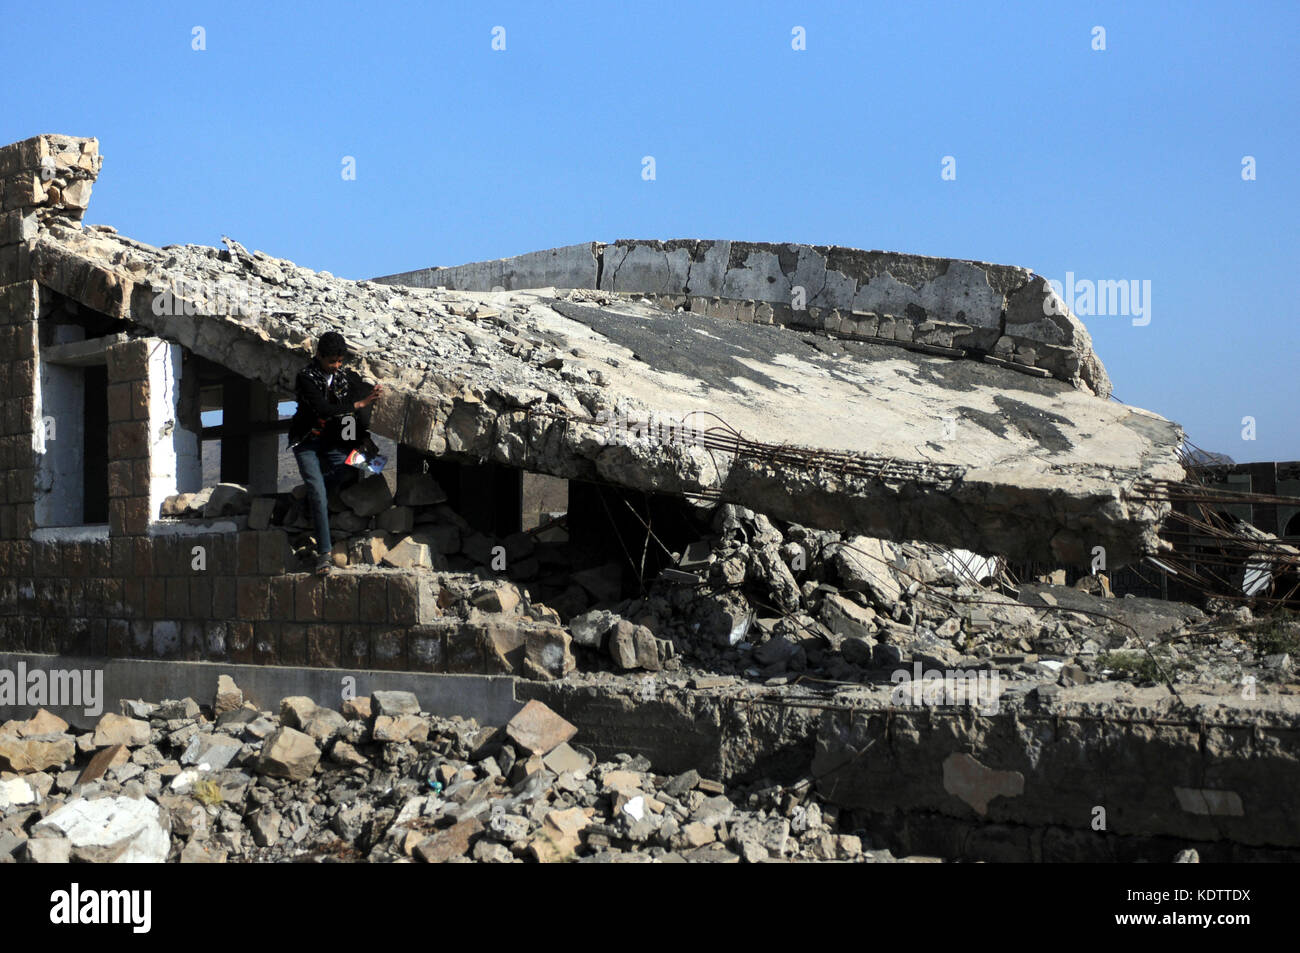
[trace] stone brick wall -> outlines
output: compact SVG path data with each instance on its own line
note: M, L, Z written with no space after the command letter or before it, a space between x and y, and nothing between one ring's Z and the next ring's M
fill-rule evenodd
M439 619L438 586L432 574L392 570L339 571L326 578L304 573L283 573L286 536L277 530L171 536L121 535L85 540L5 540L0 543L0 650L160 659L219 660L295 665L436 669L439 652L406 652L413 627Z
M563 629L525 619L461 618L441 577L431 572L373 567L335 571L328 577L284 570L293 564L286 534L280 530L204 531L156 524L160 478L175 477L174 463L156 458L175 417L168 399L158 399L158 349L175 346L156 338L138 338L107 345L108 526L40 529L35 516L40 391L38 326L42 313L42 287L32 278L31 251L41 225L56 219L78 226L101 162L96 140L40 135L0 149L0 508L0 650L122 658L203 660L302 666L494 673L527 670L529 660L540 667L546 646L563 642L562 663L572 666ZM113 317L124 317L123 287L96 272L61 289L86 306ZM404 433L405 400L390 400L376 414L379 432ZM432 425L412 413L408 426L427 433ZM47 293L43 310L52 312L54 296Z

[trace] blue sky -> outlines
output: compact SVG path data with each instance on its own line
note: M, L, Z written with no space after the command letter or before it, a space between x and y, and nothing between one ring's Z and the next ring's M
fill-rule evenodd
M11 76L27 76L0 111L0 141L45 132L98 136L106 159L87 217L146 242L219 244L219 236L352 279L495 257L593 239L695 237L836 244L1024 265L1049 278L1151 281L1150 324L1114 315L1084 317L1121 399L1180 421L1197 444L1241 460L1300 459L1297 304L1288 289L1300 263L1298 125L1300 5L1293 3L647 3L311 4L227 3L90 5L54 31L42 5L9 5L0 47ZM341 177L344 155L356 158L356 181ZM955 157L956 179L941 179L943 156ZM1242 180L1243 156L1255 158L1256 180ZM646 155L655 158L656 180L640 176ZM793 28L803 27L807 49L792 50ZM1241 438L1246 416L1255 418L1255 441ZM206 50L192 50L194 27L203 27ZM505 28L505 50L491 49L496 26ZM1105 51L1093 50L1095 26L1105 28Z

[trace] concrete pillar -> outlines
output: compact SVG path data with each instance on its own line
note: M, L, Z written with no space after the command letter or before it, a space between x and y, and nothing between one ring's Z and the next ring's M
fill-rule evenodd
M180 426L178 406L180 402L183 350L181 346L155 339L150 341L148 357L149 484L150 518L156 519L164 499L180 491L180 486L197 484L200 464L198 439L195 433Z
M253 429L248 438L248 484L251 491L258 494L274 494L278 488L279 434L273 427L278 421L278 401L273 393L260 381L249 381L249 422Z

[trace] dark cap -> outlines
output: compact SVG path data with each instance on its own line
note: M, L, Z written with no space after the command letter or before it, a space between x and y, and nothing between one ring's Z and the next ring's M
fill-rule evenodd
M317 345L317 354L330 357L347 356L348 350L346 342L342 335L338 332L330 331L321 336Z

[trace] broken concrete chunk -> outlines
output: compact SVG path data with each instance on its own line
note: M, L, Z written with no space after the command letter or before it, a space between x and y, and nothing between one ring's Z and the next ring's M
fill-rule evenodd
M398 506L414 507L445 503L448 497L433 477L428 474L406 473L399 473L397 492L394 500Z
M35 715L18 725L17 730L18 737L27 737L43 735L61 734L67 732L69 727L68 723L59 717L42 708Z
M824 597L820 610L820 619L834 634L843 638L871 639L875 632L875 611L861 606L849 599L836 593L829 593Z
M66 864L70 862L72 845L68 838L59 836L43 836L28 839L25 846L27 860L32 863Z
M539 701L531 700L507 723L506 733L517 746L525 752L544 756L561 744L569 741L577 734L577 728Z
M77 784L83 784L100 779L108 771L131 761L131 751L124 745L117 744L98 750L88 763L77 779Z
M375 714L395 717L403 715L417 715L421 712L420 704L416 695L410 691L393 690L394 691L373 691L369 699L370 710Z
M100 719L96 726L93 737L93 745L98 748L121 744L131 747L138 747L149 743L151 736L151 729L148 722L106 712Z
M432 553L426 544L416 542L409 537L405 537L387 551L382 557L382 564L393 568L404 569L433 569Z
M372 733L374 740L380 742L421 742L426 740L428 735L428 723L417 715L407 714L398 716L379 715L375 717Z
M605 610L594 610L572 618L569 623L569 629L572 635L574 642L587 648L598 650L603 646L605 638L613 627L622 620L618 614Z
M414 527L414 513L410 507L402 506L395 506L380 513L376 518L376 527L390 533L399 534L409 533Z
M214 716L219 716L223 713L240 710L244 703L244 695L229 675L221 674L218 678L218 683L213 703Z
M581 754L566 743L562 743L544 757L543 762L547 769L558 775L568 772L576 774L584 774L592 767L592 763L586 756Z
M242 744L239 740L224 734L213 733L209 734L200 733L192 736L180 759L182 764L189 765L207 766L207 770L220 771L227 767L241 751Z
M311 737L293 728L283 727L274 732L265 739L257 767L258 773L300 782L310 776L321 758L319 749Z
M41 832L53 832L66 838L71 848L71 859L90 863L160 863L166 860L170 847L170 836L161 821L159 805L151 800L125 797L108 797L95 800L75 799L49 815L35 826L32 833L39 837Z
M831 559L832 566L838 574L842 588L870 594L880 607L891 607L900 599L902 588L890 568L894 563L894 554L885 541L870 537L858 536L847 540L837 548Z
M561 862L570 858L581 844L581 834L590 824L590 819L581 808L574 807L567 810L552 810L545 815L537 837L529 844L529 852L539 863L552 863Z
M638 667L637 643L635 634L637 627L631 623L620 619L609 633L608 640L608 647L610 656L616 666L623 670L630 670Z
M8 780L0 780L0 813L12 807L40 803L42 796L31 784L28 780L21 778L15 778Z
M468 853L473 839L484 831L482 822L477 817L464 820L423 840L414 849L414 856L426 863L442 863L457 857L463 857Z
M365 478L342 490L339 495L342 502L352 510L356 515L364 517L376 516L393 505L393 497L383 474L376 474Z
M202 507L202 514L205 519L212 519L226 516L248 514L251 504L251 497L247 488L239 484L221 483L212 489L206 502Z

